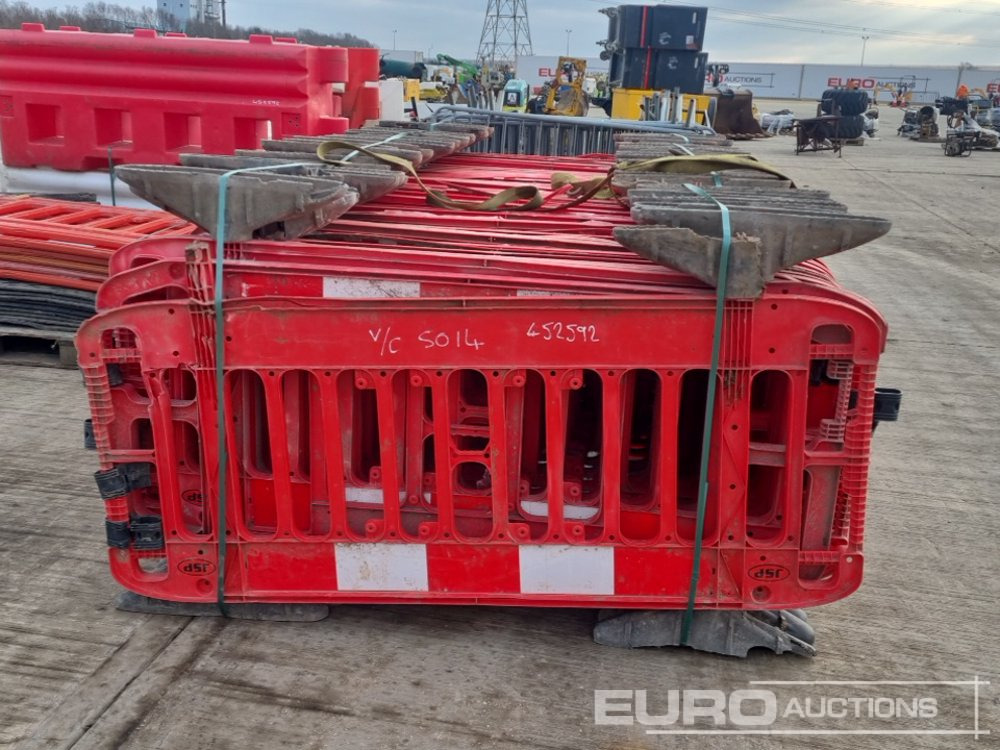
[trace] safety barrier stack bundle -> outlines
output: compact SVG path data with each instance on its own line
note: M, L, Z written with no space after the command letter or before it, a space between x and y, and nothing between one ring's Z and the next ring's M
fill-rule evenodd
M368 82L377 81L377 50L355 50L299 44L292 38L253 35L247 40L189 38L179 33L157 34L154 30L138 29L131 34L88 33L71 26L51 31L36 23L27 23L19 30L0 30L0 126L4 163L9 167L48 167L73 171L105 169L112 163L177 163L182 153L230 154L239 149L256 149L265 139L341 133L365 119L378 118L378 89Z
M0 196L0 328L5 336L34 335L42 339L53 333L72 335L83 321L94 313L94 293L107 276L108 259L113 251L142 237L162 233L178 236L196 231L196 227L163 212L106 207L95 203L54 200L27 196Z
M156 599L191 602L386 602L477 603L664 609L685 607L697 559L697 608L766 609L809 606L841 599L861 584L868 465L876 407L875 374L887 327L871 304L841 288L817 259L771 272L761 293L724 301L718 375L711 383L717 291L687 273L644 260L614 240L615 228L635 228L627 207L601 198L551 214L464 215L422 204L412 183L359 208L303 240L230 242L221 260L211 238L151 238L116 252L93 319L82 327L76 343L91 402L113 575L128 589ZM506 187L535 171L565 169L585 178L604 169L582 159L467 155L442 158L421 172L424 183L459 185L481 196L487 179ZM699 460L707 402L717 400L709 430L708 495L699 511ZM652 174L635 184L639 220L657 222ZM805 190L790 213L839 209ZM769 189L792 189L774 178Z

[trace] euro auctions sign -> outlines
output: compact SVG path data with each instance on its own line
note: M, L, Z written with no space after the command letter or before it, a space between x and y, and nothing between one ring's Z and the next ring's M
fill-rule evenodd
M730 691L696 690L668 690L665 697L655 709L651 707L647 690L595 690L595 723L609 725L628 725L637 724L650 727L660 727L674 725L692 726L703 720L716 727L729 726L735 728L772 727L780 719L857 719L870 718L885 719L908 718L933 719L938 716L937 698L930 696L922 696L909 699L884 695L872 696L816 696L792 697L781 701L775 691L767 689L745 689Z
M845 87L856 85L864 89L873 89L881 83L876 78L845 78L834 76L827 79L827 85L832 88Z
M904 86L910 91L919 92L927 91L928 78L919 78L914 75L905 75L894 78L870 76L862 77L829 76L826 80L826 88L842 88L846 87L857 88L871 92L880 91L895 91Z
M912 735L963 735L977 739L991 734L980 720L980 702L988 706L993 699L985 694L990 683L976 678L972 680L937 681L925 680L888 680L750 681L745 689L598 689L594 691L594 723L598 726L640 729L648 735Z

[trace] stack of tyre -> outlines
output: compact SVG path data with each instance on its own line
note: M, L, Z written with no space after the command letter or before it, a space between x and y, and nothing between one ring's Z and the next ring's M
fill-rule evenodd
M844 139L852 139L861 138L865 130L865 119L864 114L868 108L870 102L868 93L862 90L828 89L823 94L820 106L822 113L826 115L837 115L841 117L838 130L838 137Z

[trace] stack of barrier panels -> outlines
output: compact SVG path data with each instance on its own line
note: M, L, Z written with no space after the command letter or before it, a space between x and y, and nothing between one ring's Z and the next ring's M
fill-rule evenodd
M111 252L136 239L147 236L192 234L198 228L170 213L19 195L0 196L0 326L3 335L39 335L71 333L94 312L93 293L107 276L107 265ZM216 207L213 200L207 208L198 198L196 179L213 189L221 173L238 167L283 166L311 160L316 166L299 165L294 172L259 172L248 179L259 182L278 177L283 187L299 189L304 185L327 196L326 203L294 224L288 216L285 221L263 227L260 231L282 236L296 226L311 225L316 217L336 216L358 201L367 201L405 183L407 177L366 156L335 166L321 164L314 154L318 140L298 137L267 143L273 148L234 156L185 154L183 160L192 167L121 167L120 174L143 189L151 171L154 179L170 178L167 195L186 204L193 219L204 220ZM390 153L429 161L464 147L488 133L488 129L454 125L449 132L426 133L403 124L406 129L362 128L337 136L345 143L372 145L373 153ZM266 223L263 209L279 208L278 196L273 192L256 205L245 189L240 192L256 210L251 212L259 222ZM288 201L297 205L311 195L303 188ZM359 157L349 149L339 149L334 155ZM379 145L388 135L396 137L389 146Z
M76 344L91 403L113 574L128 589L157 599L215 602L219 552L216 342L224 348L227 555L224 596L231 602L405 602L683 608L692 574L699 457L708 387L717 393L697 607L759 610L809 606L841 599L860 585L876 365L887 335L884 321L868 302L840 288L819 260L779 271L758 298L726 301L720 378L708 384L716 292L693 277L643 260L616 243L611 230L632 224L628 210L613 201L596 201L552 215L454 214L420 205L406 187L352 212L310 239L285 242L250 241L227 246L223 278L223 331L214 325L214 244L207 238L142 240L116 253L94 317L81 328ZM491 157L497 181L550 166L545 160ZM474 156L456 156L423 174L431 182L456 159L475 190ZM559 158L558 163L586 176L592 163Z
M139 238L165 232L174 236L192 233L195 227L170 214L154 211L108 207L92 203L55 200L26 196L0 196L0 325L9 336L19 331L75 332L78 325L94 313L94 293L107 275L108 259L113 251Z

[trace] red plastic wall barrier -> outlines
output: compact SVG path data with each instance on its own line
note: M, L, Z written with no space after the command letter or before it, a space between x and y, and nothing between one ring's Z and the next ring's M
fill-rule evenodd
M378 87L380 50L373 48L348 48L349 74L344 93L343 111L349 118L351 128L361 127L367 120L378 119L381 113Z
M0 136L5 164L14 167L48 166L72 171L106 168L109 148L115 163L176 163L181 152L229 154L240 148L259 148L262 139L345 132L348 125L332 86L348 81L348 51L343 48L309 46L253 34L248 41L189 38L182 35L158 36L151 30L136 30L132 35L91 33L74 30L47 31L39 24L25 24L21 30L0 30Z

